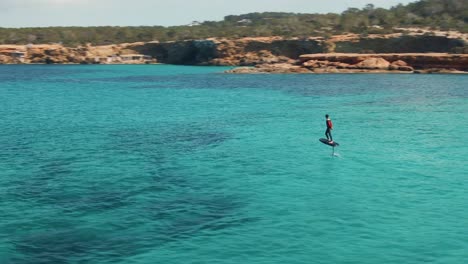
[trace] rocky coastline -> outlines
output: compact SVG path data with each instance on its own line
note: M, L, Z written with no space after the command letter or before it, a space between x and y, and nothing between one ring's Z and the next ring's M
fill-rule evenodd
M374 54L356 54L334 53L329 53L325 54L309 54L301 55L299 59L292 63L260 64L250 67L240 67L227 71L229 73L468 73L468 54L427 53L389 54L390 53Z
M362 36L354 34L346 34L325 39L320 37L300 38L263 37L251 38L227 39L212 38L208 39L165 42L141 42L99 46L85 45L74 47L66 47L60 44L24 45L0 45L0 64L137 64L158 63L182 65L231 66L238 66L227 73L349 73L372 72L411 73L431 73L435 72L460 73L468 73L467 34L451 35L407 35L399 34Z
M75 47L66 47L60 44L18 45L0 45L0 64L133 64L154 63L157 61L150 56L136 52L131 48L144 43L132 43L130 44L109 45L101 46L86 45Z

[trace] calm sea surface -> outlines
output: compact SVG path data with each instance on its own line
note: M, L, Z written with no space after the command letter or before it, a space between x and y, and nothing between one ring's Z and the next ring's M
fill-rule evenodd
M325 264L424 263L457 264L468 262L468 75L392 75L388 74L322 75L233 75L221 74L226 68L152 65L136 66L0 66L0 263L176 263L321 263ZM335 126L333 137L340 145L332 157L332 148L317 141L325 135L325 113L330 114Z

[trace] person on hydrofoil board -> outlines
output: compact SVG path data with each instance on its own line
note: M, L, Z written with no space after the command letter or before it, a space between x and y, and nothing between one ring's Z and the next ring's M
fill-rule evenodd
M333 140L331 132L332 129L333 131L333 124L328 114L325 115L326 119L326 126L327 128L325 134L326 137L329 142L330 143L334 143Z

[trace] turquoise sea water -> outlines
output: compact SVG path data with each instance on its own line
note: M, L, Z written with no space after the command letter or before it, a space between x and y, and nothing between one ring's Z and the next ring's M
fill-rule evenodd
M226 68L151 65L137 66L30 66L0 66L0 263L347 263L468 263L468 119L468 75L332 75L229 75L220 73ZM341 145L332 157L332 149L317 140L325 135L325 113L330 114L335 126L333 137Z

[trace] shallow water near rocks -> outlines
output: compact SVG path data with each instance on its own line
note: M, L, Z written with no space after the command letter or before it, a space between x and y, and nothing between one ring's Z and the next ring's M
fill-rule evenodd
M372 74L312 75L235 75L221 74L228 68L155 65L129 66L70 66L19 65L0 67L0 263L370 263L468 263L467 218L468 156L468 75L376 75ZM325 135L325 113L330 114L335 126L333 137L340 145L332 157L332 149L317 140Z

